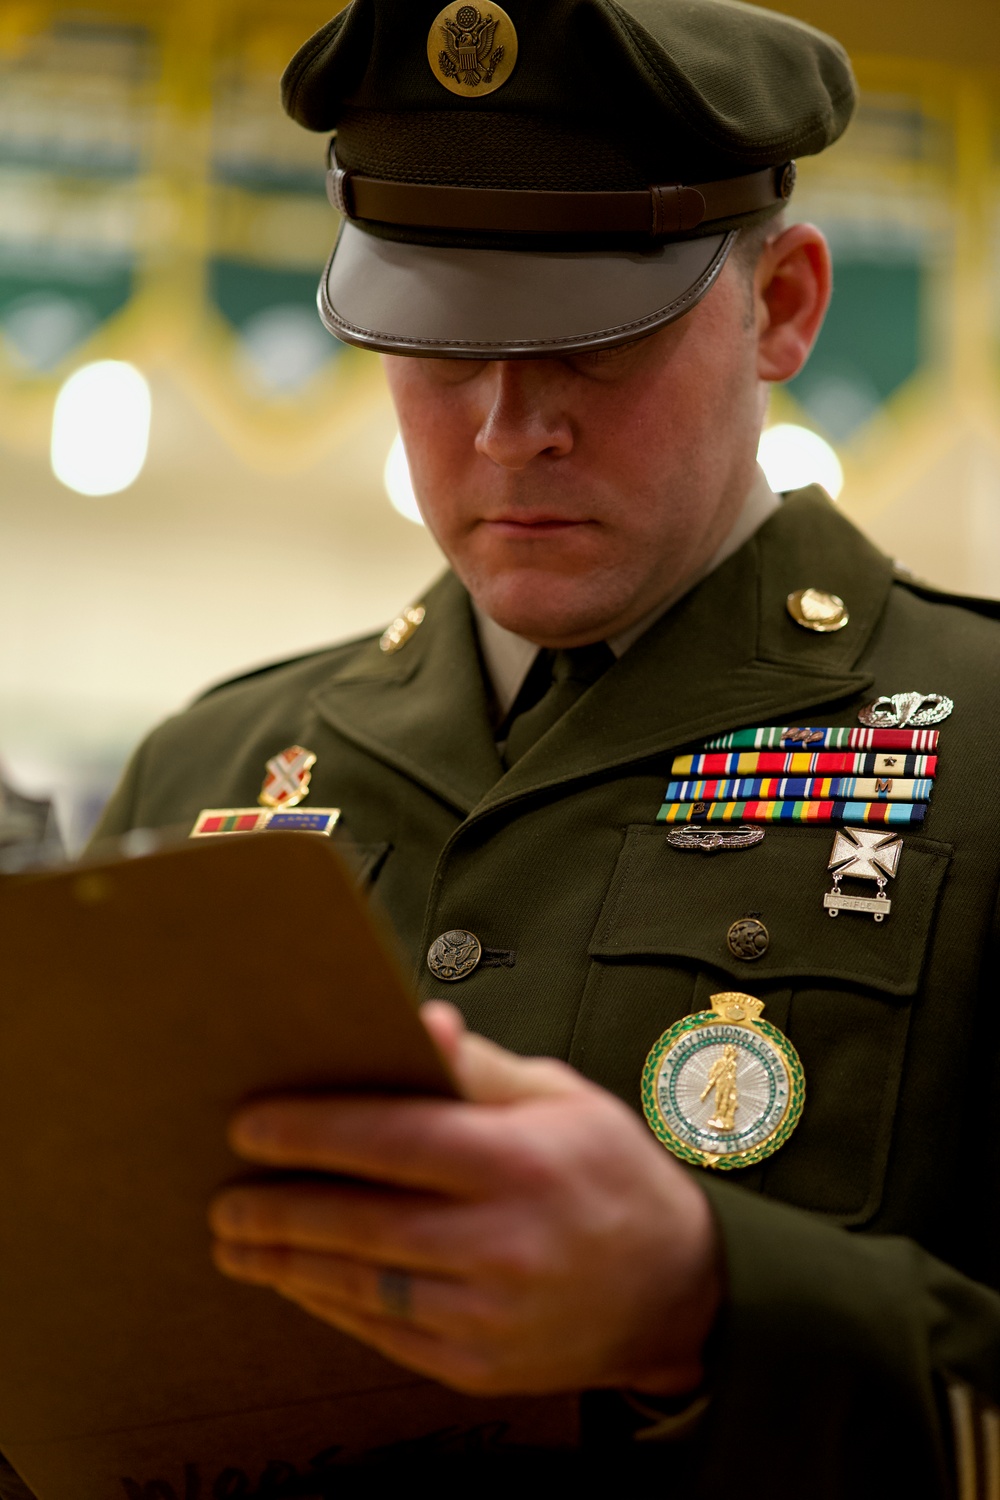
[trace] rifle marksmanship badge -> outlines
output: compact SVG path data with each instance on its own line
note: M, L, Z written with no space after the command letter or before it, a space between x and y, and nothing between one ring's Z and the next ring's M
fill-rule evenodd
M646 1120L660 1141L676 1156L691 1165L728 1170L754 1165L774 1153L789 1139L801 1116L805 1098L805 1080L800 1058L789 1040L775 1027L759 1018L764 1002L740 992L724 992L711 997L712 1010L689 1015L664 1032L648 1054L642 1078L642 1099Z
M341 809L325 808L298 809L297 805L308 795L312 768L317 760L314 753L298 745L292 745L267 761L265 778L258 799L258 807L203 809L197 819L189 837L200 837L269 831L306 832L329 836L339 821Z
M468 98L485 96L500 88L510 77L517 59L518 41L513 22L504 10L494 4L482 10L471 4L448 5L435 19L428 34L427 55L432 71L441 84L455 94Z
M873 829L848 827L836 833L828 868L834 871L833 890L824 896L824 905L831 917L837 917L841 910L872 915L876 923L882 922L891 911L891 900L884 894L888 879L895 878L904 843L898 835L886 834ZM878 890L875 897L846 894L841 888L841 879L846 877L876 882Z

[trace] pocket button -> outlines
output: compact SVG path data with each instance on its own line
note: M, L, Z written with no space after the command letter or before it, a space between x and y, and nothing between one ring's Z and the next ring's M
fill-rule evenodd
M732 923L727 931L727 946L734 957L742 961L750 962L761 958L768 950L770 943L770 935L765 925L758 919L751 917L743 917Z

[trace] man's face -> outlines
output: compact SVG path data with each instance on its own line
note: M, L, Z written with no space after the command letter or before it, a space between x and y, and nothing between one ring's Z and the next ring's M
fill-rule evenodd
M565 357L495 361L386 357L385 365L423 517L455 571L485 612L504 627L546 646L571 646L614 635L640 620L708 561L727 533L752 482L763 405L746 272L730 261L713 290L687 316L644 340L615 350Z

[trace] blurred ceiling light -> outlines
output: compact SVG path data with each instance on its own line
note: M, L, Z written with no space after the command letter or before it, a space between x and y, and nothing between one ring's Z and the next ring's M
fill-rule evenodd
M387 457L383 474L385 489L392 504L398 513L410 521L420 525L424 524L419 510L414 492L407 458L401 435L397 434Z
M820 484L833 499L837 499L843 489L844 479L843 469L834 449L814 431L794 424L779 424L765 430L761 437L758 454L758 460L773 491L782 493L812 484Z
M115 494L129 487L140 474L147 456L151 416L151 394L145 378L133 365L124 362L107 360L85 365L68 378L57 396L52 424L51 459L54 474L67 487L86 496Z

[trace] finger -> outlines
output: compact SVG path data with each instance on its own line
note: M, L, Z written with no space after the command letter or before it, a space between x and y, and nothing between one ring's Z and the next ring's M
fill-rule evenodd
M458 1274L476 1255L481 1215L459 1205L421 1195L386 1193L345 1185L274 1183L234 1186L217 1195L208 1209L211 1228L219 1239L248 1246L264 1246L347 1255L366 1260L445 1275Z
M454 1068L461 1039L465 1031L465 1024L461 1012L452 1003L442 1000L430 1000L420 1006L420 1018L436 1046L450 1066Z
M461 1391L488 1394L494 1389L490 1380L491 1368L487 1359L477 1351L452 1342L409 1323L360 1313L333 1300L319 1297L290 1295L290 1299L309 1313L370 1346L390 1360L417 1373Z
M287 1168L308 1168L407 1187L470 1197L481 1196L490 1185L504 1179L510 1169L510 1123L506 1116L481 1108L488 1100L487 1073L508 1075L492 1094L505 1093L504 1103L514 1101L515 1084L509 1075L524 1070L520 1096L592 1087L562 1064L519 1060L477 1037L465 1036L462 1045L465 1075L476 1092L476 1104L437 1100L347 1096L268 1098L243 1107L231 1122L230 1141L236 1153L251 1161Z
M557 1060L545 1058L523 1058L474 1033L466 1032L459 1037L454 1059L450 1058L457 1082L465 1098L478 1104L509 1104L524 1100L563 1096L590 1086L577 1072Z
M460 1114L469 1107L442 1101L342 1095L321 1097L272 1097L244 1106L230 1122L230 1142L236 1153L249 1160L272 1166L313 1169L418 1189L452 1193L469 1192L484 1169L481 1144L463 1140Z
M387 1267L347 1257L215 1242L212 1253L218 1268L230 1277L256 1284L267 1284L300 1302L310 1299L329 1303L360 1317L399 1322L400 1314L387 1305L383 1281ZM499 1325L499 1303L492 1297L460 1279L415 1275L407 1277L408 1289L405 1323L436 1335L461 1340L481 1337Z

